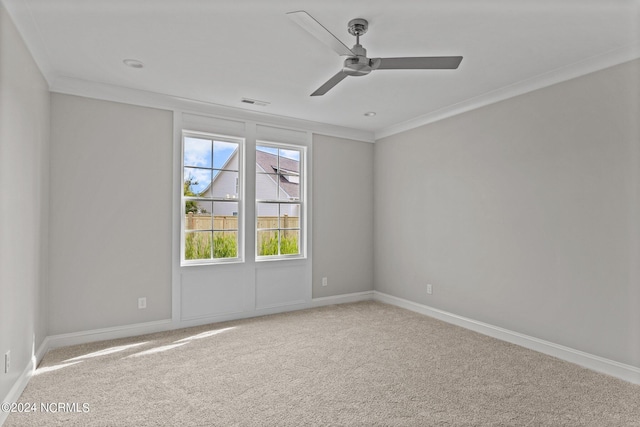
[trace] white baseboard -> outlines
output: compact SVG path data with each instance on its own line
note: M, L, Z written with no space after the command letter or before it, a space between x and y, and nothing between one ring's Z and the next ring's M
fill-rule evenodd
M239 312L193 319L182 319L177 326L170 319L136 324L48 336L44 340L37 353L38 364L48 350L61 347L99 341L129 337L184 327L198 326L199 325L279 313L283 312L327 305L372 300L373 296L373 291L360 292L312 299L310 303L299 303L286 306L267 307L249 312Z
M38 348L34 355L35 359L35 366L34 368L35 370L51 347L49 343L50 341L49 337L45 337L45 338L41 344Z
M28 383L33 374L34 371L37 364L35 355L33 356L12 387L9 392L5 397L0 403L14 403L18 400ZM2 426L8 417L10 412L0 411L0 426Z
M377 291L373 291L373 299L377 301L390 304L416 312L477 332L567 361L601 373L607 374L635 384L640 384L640 368L615 361L540 339L474 320L421 304L393 296Z
M640 368L607 359L564 346L488 324L377 291L362 292L315 298L309 304L287 307L293 310L339 304L373 300L393 305L419 313L539 352L636 384L640 384ZM46 337L29 363L11 389L4 401L9 403L16 402L22 393L38 364L50 349L91 342L128 337L169 330L179 327L187 327L199 324L231 320L278 312L289 311L281 307L258 313L254 312L250 315L237 313L227 316L182 322L176 326L170 319L158 321L56 335ZM8 413L0 413L0 426L6 420Z
M232 312L222 314L201 316L190 318L181 319L177 327L180 328L186 328L217 323L233 321L281 313L306 309L309 308L308 304L299 302L295 302L291 304L285 304L264 308L258 308L251 310Z
M122 338L164 331L172 329L172 319L163 320L106 328L62 334L48 336L43 343L47 345L42 356L50 349L92 342Z
M373 299L373 291L365 291L363 292L353 293L324 297L314 298L309 302L296 302L289 304L283 304L267 307L258 308L248 311L235 312L212 316L205 316L196 318L182 319L180 322L180 327L190 327L222 322L238 320L249 318L301 310L323 306L337 304L350 303L364 301L369 301Z
M63 334L53 335L46 337L36 354L38 363L48 350L61 347L99 341L115 339L164 331L177 328L188 327L252 317L327 305L373 300L373 291L360 292L312 299L310 303L302 303L285 306L268 307L248 312L239 312L193 319L182 319L178 325L173 324L171 319L135 324Z
M317 307L336 304L350 303L364 301L368 301L374 299L374 291L362 291L364 292L351 293L325 297L313 298L310 307Z

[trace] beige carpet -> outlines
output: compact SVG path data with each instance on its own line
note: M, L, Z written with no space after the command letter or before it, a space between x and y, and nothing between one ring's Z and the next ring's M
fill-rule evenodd
M575 365L392 306L370 302L327 307L111 341L58 349L48 353L19 402L39 405L36 413L10 414L5 426L302 426L306 425L411 426L640 426L640 387ZM39 406L43 403L68 404L54 413L43 413Z

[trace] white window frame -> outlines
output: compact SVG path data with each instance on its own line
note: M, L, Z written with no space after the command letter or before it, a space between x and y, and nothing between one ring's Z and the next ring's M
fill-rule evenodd
M244 152L246 145L245 138L224 135L206 132L192 131L183 129L181 136L181 147L180 196L180 266L190 266L220 264L239 263L244 262L244 178L245 173L244 160ZM230 199L225 197L188 197L184 195L184 169L191 166L185 166L184 161L185 138L189 137L210 139L214 141L238 143L238 159L237 198ZM215 203L216 202L234 202L238 203L237 248L237 257L221 258L195 259L185 259L185 240L187 233L185 221L186 215L186 210L185 205L188 200L197 200ZM215 230L208 230L215 234ZM215 169L212 164L211 170Z
M307 241L306 237L307 233L306 215L307 209L307 177L306 173L307 151L307 146L301 145L261 140L256 140L256 151L259 147L267 147L276 149L293 150L300 152L299 170L299 195L298 200L258 199L256 182L258 174L257 169L254 178L254 186L256 187L254 232L255 234L255 258L257 262L266 261L272 261L292 259L305 259L307 256ZM258 207L260 203L300 205L299 222L299 238L298 242L299 254L259 255L258 245L259 241L258 236ZM280 240L282 228L278 223L278 251L280 251ZM278 164L278 173L280 168Z

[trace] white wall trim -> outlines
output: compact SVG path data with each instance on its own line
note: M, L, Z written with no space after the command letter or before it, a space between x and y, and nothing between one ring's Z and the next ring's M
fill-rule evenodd
M325 297L313 298L311 302L311 307L317 307L338 304L351 303L363 301L369 301L374 299L374 291L362 291L364 292L351 293Z
M1 403L9 403L9 404L17 402L32 376L37 364L35 354L20 375L7 395L0 402ZM0 410L0 427L6 420L11 413Z
M177 323L170 319L134 324L54 335L46 337L34 357L34 368L49 350L61 347L87 343L128 337L182 328L262 316L300 310L329 305L374 300L374 291L365 291L363 292L353 293L317 298L313 298L310 302L298 301L281 305L260 308L250 311L242 311L194 318L180 319Z
M183 170L182 161L182 128L183 112L174 110L173 113L173 141L172 149L173 154L172 171L173 171L171 200L172 206L172 245L171 252L172 256L171 277L171 304L172 322L175 328L180 324L181 314L181 274L180 257L181 245L176 243L181 242L181 223L182 223L180 202L183 189L181 187Z
M285 304L272 307L262 308L257 308L247 311L243 311L205 316L201 316L187 319L182 319L179 326L174 329L184 328L239 320L264 316L269 315L301 310L311 308L309 303L302 302L298 303Z
M50 92L60 93L154 108L190 111L236 120L252 121L290 128L307 130L312 133L373 143L380 139L514 97L633 60L640 58L640 43L636 43L548 72L514 83L406 121L373 132L364 130L254 111L159 93L95 82L64 76L50 77Z
M220 315L206 316L190 319L183 319L178 327L190 327L222 322L238 320L288 312L330 305L374 300L374 291L364 291L360 292L324 297L314 298L309 302L305 302L286 304L270 307L259 308L249 311L221 314Z
M533 337L461 316L377 291L359 292L325 297L313 298L309 303L266 309L200 318L173 323L171 319L56 335L47 336L4 400L9 403L16 402L24 390L38 364L50 349L66 346L98 341L114 339L201 325L261 316L337 304L351 303L372 300L400 307L480 333L564 360L604 374L610 375L635 384L640 384L640 368L614 361ZM9 414L0 412L0 426L6 419Z
M46 45L42 41L40 29L36 23L26 2L20 1L3 1L2 4L5 7L32 57L49 86L55 78L56 74L49 60L44 47Z
M172 329L172 319L156 321L134 324L91 330L49 336L44 340L47 344L46 350L62 347L98 341L108 340L135 336L164 331Z
M586 59L582 61L503 87L461 102L395 125L390 126L375 132L375 140L390 136L482 107L575 78L636 59L640 57L640 42Z
M632 44L513 84L395 125L389 126L374 132L252 111L200 101L90 81L59 75L53 71L52 66L40 47L44 44L36 40L38 32L35 24L23 2L3 2L43 75L49 84L51 91L61 93L157 108L181 109L208 112L210 114L226 116L230 115L246 120L265 121L290 127L300 127L318 134L370 142L440 120L497 102L635 59L640 58L640 43Z
M164 94L85 80L63 76L58 76L50 85L51 92L85 97L146 107L189 112L214 116L231 120L253 121L271 126L302 130L324 135L374 143L374 132L283 116L253 111Z
M43 341L34 355L36 363L34 368L38 368L37 367L40 363L50 348L50 339L47 335Z
M489 336L567 361L601 373L607 374L632 383L640 385L640 368L615 361L540 339L451 313L374 290L374 300L404 308L422 314Z

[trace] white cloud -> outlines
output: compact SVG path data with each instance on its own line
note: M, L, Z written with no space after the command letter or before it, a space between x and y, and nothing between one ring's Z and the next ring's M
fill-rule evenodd
M190 137L185 137L184 144L184 165L188 166L211 167L212 157L212 144L210 140Z

